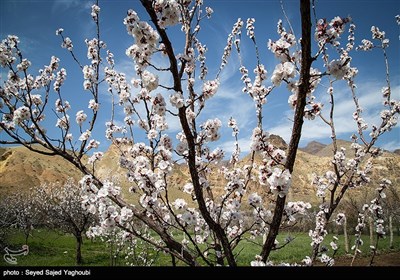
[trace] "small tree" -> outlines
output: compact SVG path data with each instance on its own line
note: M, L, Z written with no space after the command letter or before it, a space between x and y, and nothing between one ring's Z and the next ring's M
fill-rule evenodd
M151 266L157 259L160 252L152 246L146 242L125 231L118 228L115 228L101 234L100 239L105 242L109 250L110 258L110 266L117 266L123 264L130 266ZM91 237L98 238L98 233L92 232L98 230L94 227L86 233ZM151 239L151 233L149 232L144 234L147 238ZM148 231L144 227L140 231ZM139 226L135 228L139 231Z
M10 209L10 205L7 203L5 199L0 199L0 250L3 251L3 250L8 244L8 237L10 229L12 229L15 224L16 220L15 216L11 213Z
M38 210L32 197L30 193L20 193L11 195L5 199L9 208L9 215L15 218L15 227L22 231L24 235L25 239L25 244L28 244L28 239L32 231L36 226L41 224L42 218L42 213Z
M55 184L51 185L46 185L46 184L36 187L33 195L37 209L41 212L44 217L45 225L52 229L59 230L74 235L76 242L76 264L83 264L81 249L83 242L84 233L88 230L89 226L93 225L96 219L94 215L83 209L81 201L82 189L70 178L65 184L60 186Z

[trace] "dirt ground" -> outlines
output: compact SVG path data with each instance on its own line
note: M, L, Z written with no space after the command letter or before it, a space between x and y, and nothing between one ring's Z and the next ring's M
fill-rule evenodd
M398 252L393 252L376 255L373 262L372 266L400 266L400 251L396 251ZM350 266L352 260L352 256L343 256L345 257L335 258L335 266ZM354 262L352 266L369 266L371 258L372 257L357 257Z

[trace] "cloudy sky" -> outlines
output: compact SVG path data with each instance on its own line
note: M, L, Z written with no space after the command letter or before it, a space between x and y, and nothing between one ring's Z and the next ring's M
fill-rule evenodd
M60 48L60 38L55 35L56 29L62 27L66 36L72 38L77 57L87 65L85 39L95 37L95 27L90 15L90 8L94 1L66 0L1 0L0 5L0 38L4 38L9 34L15 34L20 38L22 51L27 58L32 61L32 72L36 71L49 63L51 55L61 58L60 66L67 69L67 80L62 92L71 103L73 112L87 109L88 94L82 88L83 77L80 70L71 58L66 50ZM245 20L249 17L255 18L255 31L262 62L268 71L268 84L277 61L267 47L268 39L277 40L276 25L279 19L283 19L285 28L289 27L278 0L204 0L205 4L213 8L214 13L211 19L205 21L199 37L202 43L208 45L207 64L209 71L208 79L213 79L218 69L227 37L238 17ZM395 16L400 13L400 2L396 0L375 0L333 1L315 0L317 17L329 20L336 16L350 16L356 26L356 45L359 45L362 39L371 39L370 28L374 25L385 31L390 41L388 52L393 98L400 99L400 64L399 27L396 23ZM232 150L233 140L229 129L226 124L230 117L234 117L238 122L240 130L239 136L242 152L248 151L251 132L256 124L256 117L253 102L249 97L241 92L243 86L240 79L238 56L234 52L221 78L221 86L214 98L208 101L208 107L201 117L202 122L208 118L220 118L224 125L221 139L213 145L225 148L228 152ZM116 68L126 73L128 81L134 76L133 63L125 54L125 50L135 42L127 33L122 21L128 9L135 9L142 20L149 20L137 0L102 0L100 4L101 36L111 51L115 54ZM382 53L379 49L371 52L353 52L351 66L356 66L360 70L356 80L358 97L364 110L364 119L370 124L378 124L382 101L381 89L385 84L385 67ZM290 94L284 86L271 94L265 107L263 124L265 129L271 133L277 134L290 141L292 111L288 106L287 99ZM336 105L335 121L338 137L347 140L357 127L352 120L354 107L349 90L344 83L337 82L335 91ZM313 121L306 121L302 136L301 147L313 140L325 143L330 141L330 129L318 118ZM101 149L107 148L109 144L104 138L104 123L110 119L110 100L104 87L101 103L102 110L94 137L101 142ZM283 3L286 14L297 36L300 37L299 1L285 0ZM400 130L398 126L377 143L382 147L391 150L400 148ZM250 71L255 67L254 46L243 36L243 58L245 64ZM183 33L173 27L168 29L177 53L182 49ZM316 91L316 99L327 104L326 83ZM170 132L176 134L180 129L179 123L170 118ZM56 131L55 124L56 120L50 117L47 121L49 131ZM167 84L170 77L164 74L159 79ZM2 80L6 76L6 72L2 71ZM343 39L348 38L345 33Z

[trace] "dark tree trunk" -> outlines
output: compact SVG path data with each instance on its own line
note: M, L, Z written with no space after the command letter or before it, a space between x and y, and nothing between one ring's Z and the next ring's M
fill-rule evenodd
M188 122L186 115L186 108L182 106L179 110L179 117L182 128L187 140L189 153L188 158L188 165L200 213L209 227L215 234L221 245L229 266L237 266L234 254L225 231L220 224L213 220L207 208L203 193L203 188L200 183L199 172L196 166L196 149L195 138ZM173 89L177 92L183 92L181 83L182 73L178 69L178 63L173 48L166 31L159 26L157 22L157 16L152 6L152 1L148 0L140 0L146 10L155 26L165 46L166 52L169 58L170 68L173 78ZM185 51L187 51L190 46L189 42L189 38L186 38L186 44ZM192 260L192 256L188 256L188 261L194 265L196 263ZM185 67L181 67L182 70Z
M285 166L292 174L299 142L300 141L304 114L304 110L306 103L306 97L310 87L310 69L313 60L311 56L311 21L310 0L301 0L300 3L301 25L302 35L301 45L302 55L302 61L300 75L300 79L298 95L291 138L289 146L287 160ZM268 259L270 253L274 246L276 237L278 234L283 214L286 197L280 197L278 196L276 201L274 213L266 241L263 246L261 254L262 260L265 261Z
M171 262L173 267L176 267L176 259L174 255L172 253L171 256Z
M82 255L81 250L81 249L83 242L83 238L81 233L75 235L76 241L76 264L79 265L83 263Z
M25 244L28 245L29 233L30 235L29 231L27 232L25 232Z

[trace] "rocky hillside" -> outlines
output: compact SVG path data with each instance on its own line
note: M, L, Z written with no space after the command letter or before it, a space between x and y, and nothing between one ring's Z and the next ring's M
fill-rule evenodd
M71 177L75 178L79 178L79 174L73 165L69 163L59 156L48 156L33 152L24 147L18 147L0 148L0 192L1 194L19 191L26 191L35 186L47 183L61 183L65 182L67 178Z
M62 183L69 177L80 178L81 174L69 163L57 156L48 156L34 153L23 147L14 147L8 148L0 147L0 194L18 191L25 191L32 187L45 183L57 182ZM299 150L297 155L291 191L289 195L289 200L304 200L312 202L316 200L315 191L311 183L313 173L324 174L330 167L331 163L332 145L326 145L316 142L312 142L305 147ZM117 177L121 183L124 193L128 195L128 188L132 186L125 178L125 170L118 165L120 151L112 145L105 153L104 157L96 166L96 175L104 179ZM396 154L385 152L382 157L376 160L372 178L372 185L377 185L380 177L385 176L389 177L398 189L400 185L399 173L400 169L400 156ZM184 165L176 164L169 179L172 187L168 190L172 198L176 198L182 194L181 189L190 179L188 168ZM215 195L222 194L226 182L219 170L227 162L211 167L210 181ZM287 145L283 139L278 136L272 135L270 140L276 146L286 150ZM340 140L337 145L350 150L350 142ZM251 191L261 191L257 184L253 183L249 186ZM242 159L238 166L248 164L249 156ZM138 195L129 194L131 200L136 200ZM256 162L260 162L260 158L256 158Z

